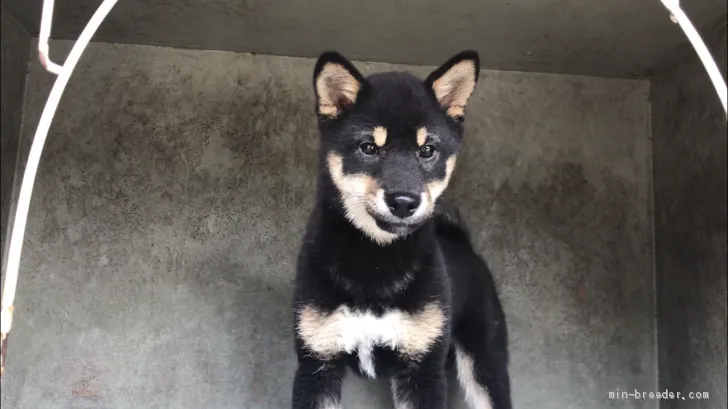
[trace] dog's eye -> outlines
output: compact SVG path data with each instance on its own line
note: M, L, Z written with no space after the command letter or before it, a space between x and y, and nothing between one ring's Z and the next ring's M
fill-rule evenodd
M431 158L434 154L436 150L436 148L432 145L426 145L420 148L419 156L424 159Z
M374 144L370 142L365 142L359 145L359 149L366 155L373 155L377 153L378 151L378 147Z

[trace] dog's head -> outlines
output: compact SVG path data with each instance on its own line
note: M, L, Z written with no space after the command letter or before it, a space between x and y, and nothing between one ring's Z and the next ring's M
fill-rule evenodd
M423 80L408 73L391 72L364 77L349 61L337 53L327 52L320 57L314 70L314 83L325 166L347 218L359 229L376 242L386 244L417 229L431 217L436 201L446 188L454 169L463 134L464 109L478 81L479 59L475 51L465 51L453 57Z

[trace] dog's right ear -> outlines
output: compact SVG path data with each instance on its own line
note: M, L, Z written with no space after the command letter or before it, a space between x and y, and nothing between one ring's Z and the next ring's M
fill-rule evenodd
M317 111L319 115L328 118L336 118L348 108L355 104L365 81L361 74L348 60L338 53L334 52L325 52L319 57L314 70L314 85L317 103Z

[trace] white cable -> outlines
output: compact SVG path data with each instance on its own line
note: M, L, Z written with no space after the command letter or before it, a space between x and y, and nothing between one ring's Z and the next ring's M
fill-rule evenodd
M46 0L43 4L40 29L38 46L39 52L39 58L40 62L48 71L57 75L60 74L63 67L51 61L49 55L49 41L52 23L52 18L54 6L54 0Z
M0 328L4 344L12 323L12 313L24 236L31 197L37 171L45 141L53 118L65 88L76 65L88 44L100 25L117 2L117 0L104 0L90 20L74 45L56 79L41 116L30 150L21 185L10 242L2 298L2 308L0 320ZM53 0L46 0L45 4L52 3L48 6L44 5L44 16L47 11L51 14ZM43 18L48 23L51 18Z
M670 11L672 20L680 25L694 48L705 68L717 92L725 112L728 116L728 108L727 103L728 97L728 93L725 82L720 71L705 44L697 31L687 16L681 8L678 0L661 0L664 6Z

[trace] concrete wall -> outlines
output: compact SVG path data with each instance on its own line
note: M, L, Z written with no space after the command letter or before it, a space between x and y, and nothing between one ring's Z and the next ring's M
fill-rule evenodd
M4 7L0 6L0 28L1 32L0 41L1 48L0 69L1 73L0 90L0 235L0 248L3 253L2 269L3 275L5 268L5 243L8 219L13 201L13 185L21 126L24 88L30 47L30 36Z
M710 401L665 401L662 408L727 408L726 378L726 272L726 226L726 173L726 118L714 89L692 48L686 45L664 63L653 79L652 97L654 160L657 289L658 293L660 388L684 392L710 392ZM708 37L725 79L726 73L726 24L724 20Z
M14 329L2 391L3 408L286 408L295 361L291 346L290 303L295 257L312 197L317 148L311 84L312 60L94 43L79 64L56 115L41 166L30 213ZM485 71L469 111L467 144L449 194L461 207L473 227L476 245L494 269L510 322L514 400L518 408L656 408L655 401L609 401L608 391L656 388L652 279L651 192L648 83L636 81ZM30 138L53 79L33 62L28 82L24 138ZM347 409L391 406L387 385L350 380L345 389ZM377 64L359 64L367 73L394 67ZM68 50L68 41L52 42L52 50ZM464 408L458 395L452 408Z
M491 69L622 77L641 75L661 56L684 40L682 33L669 19L669 14L659 0L620 0L598 1L563 0L453 0L443 1L423 0L311 1L283 0L176 0L172 1L120 0L95 37L95 41L307 57L314 57L327 49L337 49L356 59L421 65L436 64L461 48L473 48L481 51L483 67ZM100 2L96 0L56 0L52 38L59 39L76 39ZM726 0L691 0L680 3L697 27L713 24L717 16L725 15L728 8ZM2 0L33 35L38 33L42 0Z

